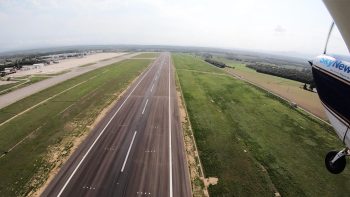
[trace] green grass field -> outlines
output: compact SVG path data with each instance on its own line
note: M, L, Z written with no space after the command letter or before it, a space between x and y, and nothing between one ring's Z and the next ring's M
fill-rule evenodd
M246 67L246 66L244 63L220 57L216 57L215 59L235 68L235 70L236 70L254 75L255 78L259 78L263 80L271 81L271 83L280 84L284 84L296 87L299 87L304 84L303 83L296 81L284 78L271 75L267 74L261 73L256 72L256 70Z
M145 69L151 60L125 60L125 61L107 66L84 74L66 81L37 93L0 110L0 123L2 123L15 115L52 96L57 95L50 100L19 116L11 121L0 126L0 151L7 151L17 143L25 138L24 142L17 146L10 152L0 159L0 196L23 196L41 184L47 176L49 171L53 167L52 163L48 162L48 148L61 144L67 138L78 136L89 130L88 126L92 124L101 111L105 107L118 97L122 90L126 88L131 81ZM71 143L63 143L64 148L60 150L59 154L63 156L67 155L72 145ZM69 88L72 88L62 94L56 95ZM43 173L38 177L38 172Z
M9 84L0 85L0 91L2 91L15 86L21 84L19 83L23 83L23 81L16 81L18 82L14 82Z
M330 150L342 148L342 144L335 135L330 127L319 122L291 108L284 102L276 99L267 93L246 83L224 75L217 75L222 71L192 56L180 54L174 54L173 58L182 89L192 125L206 177L218 177L218 184L209 187L209 193L213 196L273 196L277 191L283 196L346 196L350 191L350 170L346 169L341 175L332 175L324 168L324 156ZM209 71L212 73L205 73L201 71Z
M159 53L142 53L140 54L133 57L134 58L155 58L159 56Z
M303 87L304 84L300 82L279 77L262 73L257 72L254 70L247 67L244 62L229 60L222 57L215 57L215 59L219 61L224 62L228 65L234 67L234 69L228 68L224 68L227 72L235 75L240 77L241 79L246 80L254 84L258 84L259 86L272 92L290 101L295 103L299 106L305 109L311 113L317 116L326 121L328 121L323 107L318 97L317 93L309 91L304 90Z
M195 57L185 54L187 55L176 55L176 70L181 70L197 72L208 72L224 74L225 72L222 70L214 66L203 66L203 60L199 57Z

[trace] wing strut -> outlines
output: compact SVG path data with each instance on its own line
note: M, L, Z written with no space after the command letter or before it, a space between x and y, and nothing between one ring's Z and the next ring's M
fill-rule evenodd
M322 54L326 54L327 50L327 48L330 37L331 34L335 23L334 24L334 20L331 24L329 32L327 38L324 50L324 53Z

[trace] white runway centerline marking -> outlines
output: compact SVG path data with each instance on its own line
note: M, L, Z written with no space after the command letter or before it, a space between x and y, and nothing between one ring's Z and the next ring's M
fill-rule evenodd
M103 129L94 141L92 145L90 146L88 150L78 164L72 173L67 180L57 196L58 197L60 197L63 192L70 181L79 168L82 163L85 159L89 153L101 136L109 125L116 115L120 110L129 98L131 95L143 80L147 75L153 68L156 64L153 64L153 66L145 72L145 73L139 81L132 90L127 97L120 106L107 123Z
M148 103L148 99L147 98L145 105L143 109L142 114L144 114L146 108Z
M130 151L134 141L135 137L137 133L137 131L135 131L131 142L129 146L129 148L125 159L122 167L121 172L123 172L128 158Z
M151 92L152 92L154 87L154 82L151 88Z
M170 84L170 77L171 77L170 73L171 69L170 64L170 56L169 58L168 64L169 72L169 84L168 82L169 88L169 98L168 103L169 113L168 117L169 115L169 182L170 186L169 195L171 197L173 197L173 193L172 176L172 153L171 136L171 105L170 101L171 103Z

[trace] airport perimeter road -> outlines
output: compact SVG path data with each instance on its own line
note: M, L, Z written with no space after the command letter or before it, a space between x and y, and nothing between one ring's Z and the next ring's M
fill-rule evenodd
M95 69L102 67L121 61L132 57L138 55L138 53L132 53L134 54L129 54L120 56L103 61L100 61L90 66L84 67L77 67L73 69L69 72L56 76L50 78L30 85L13 91L3 95L0 95L0 109L5 107L18 101L24 98L40 91L64 81L80 75Z
M165 197L170 196L182 197L191 196L191 189L180 120L177 102L174 72L169 53L162 53L154 62L130 87L109 113L94 129L89 136L66 163L44 192L43 196L154 196Z

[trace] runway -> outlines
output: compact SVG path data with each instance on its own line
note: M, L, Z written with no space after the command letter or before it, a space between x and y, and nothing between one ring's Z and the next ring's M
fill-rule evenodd
M179 117L174 76L174 69L171 62L169 53L162 53L150 66L128 89L108 114L94 129L86 140L63 166L60 171L46 189L42 196L159 196L163 197L170 196L191 196L191 188L183 141L182 129Z

